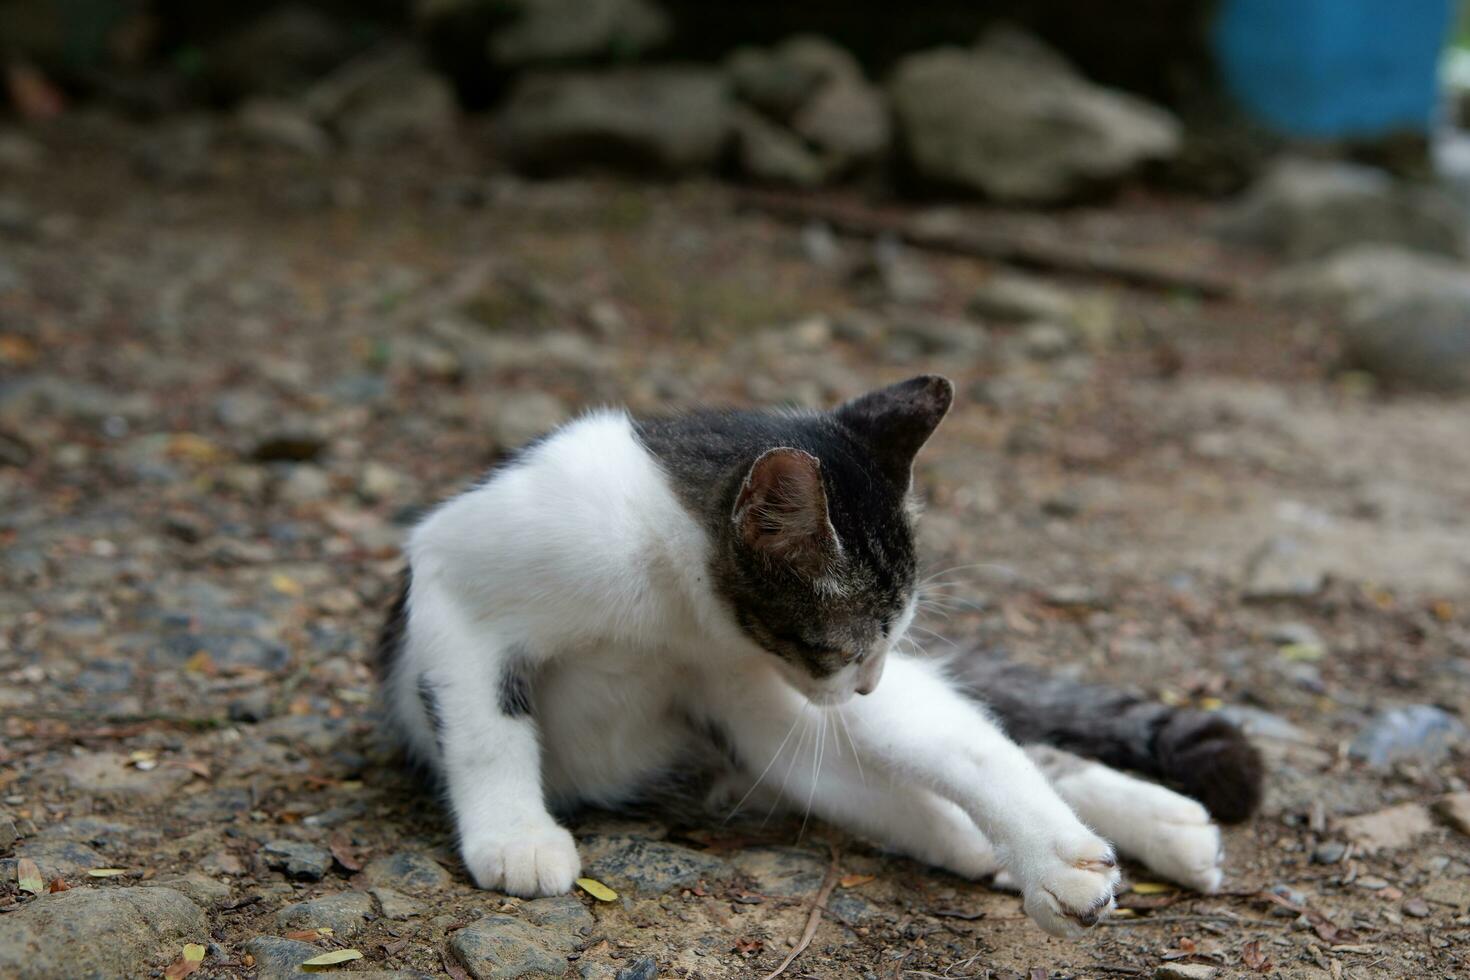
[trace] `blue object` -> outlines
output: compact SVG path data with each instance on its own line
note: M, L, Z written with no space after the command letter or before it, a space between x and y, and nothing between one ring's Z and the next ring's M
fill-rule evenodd
M1448 40L1455 6L1454 0L1220 0L1210 40L1226 89L1248 114L1281 134L1317 138L1364 138L1405 131L1428 132L1437 108L1439 59Z

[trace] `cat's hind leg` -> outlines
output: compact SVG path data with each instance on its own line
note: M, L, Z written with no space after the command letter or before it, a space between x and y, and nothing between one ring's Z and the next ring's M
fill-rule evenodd
M1202 893L1217 892L1223 880L1221 834L1203 805L1166 788L1046 745L1031 745L1026 751L1051 781L1058 794L1097 832L1114 843L1120 852L1144 864L1153 873Z

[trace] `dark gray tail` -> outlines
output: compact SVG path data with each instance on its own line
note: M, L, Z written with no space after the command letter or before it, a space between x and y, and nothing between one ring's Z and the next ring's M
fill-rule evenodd
M1258 752L1238 727L1218 715L1199 710L1174 708L1120 689L1049 676L1039 670L977 652L957 659L950 667L954 675L967 691L991 708L1012 738L1023 744L1046 743L1118 768L1137 771L1175 788L1201 802L1218 821L1235 823L1249 818L1261 802L1263 769Z

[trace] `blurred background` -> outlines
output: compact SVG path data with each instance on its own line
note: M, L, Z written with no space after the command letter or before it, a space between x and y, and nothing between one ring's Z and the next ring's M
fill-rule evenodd
M0 913L0 974L148 975L207 940L206 976L287 976L307 957L350 944L395 975L510 976L558 964L580 977L746 976L775 967L826 867L826 848L778 821L737 841L696 828L588 817L577 829L592 872L630 896L581 934L582 919L523 913L467 886L442 819L376 735L371 650L412 520L526 440L597 404L656 413L702 403L824 405L922 371L950 375L960 397L918 468L929 570L953 607L915 634L934 653L976 648L1231 716L1250 727L1272 764L1262 817L1229 833L1229 894L1209 899L1146 886L1124 895L1125 921L1064 950L1024 924L1013 901L850 844L840 913L798 963L812 977L1151 975L1171 964L1306 977L1456 975L1470 935L1470 759L1464 748L1470 693L1470 20L1452 0L1028 0L713 4L675 0L0 1ZM524 918L494 956L454 935L492 910ZM15 873L25 858L73 894L34 899Z

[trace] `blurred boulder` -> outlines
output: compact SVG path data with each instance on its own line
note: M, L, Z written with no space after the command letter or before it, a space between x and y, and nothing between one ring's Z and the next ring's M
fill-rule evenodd
M725 81L718 71L695 67L621 68L604 72L572 71L528 74L517 83L497 120L504 151L514 166L529 172L555 172L602 166L634 171L673 174L709 168L720 159L732 130Z
M888 109L880 90L860 78L837 78L824 84L796 114L792 121L792 128L816 149L830 174L839 175L880 159L886 152L890 143L891 131Z
M459 113L455 92L447 80L422 65L416 58L393 55L380 72L364 74L360 83L341 96L339 105L332 114L332 122L347 146L355 150L375 152L422 144L444 142L457 132Z
M821 184L824 176L824 167L813 152L793 133L750 109L738 106L732 114L737 150L737 159L743 173L757 181L805 187Z
M825 85L837 82L863 80L862 70L852 55L824 38L808 35L796 35L769 49L747 47L738 49L727 59L726 68L733 88L738 97L778 121L787 122Z
M518 68L541 64L594 60L625 60L644 53L666 41L670 33L669 19L660 8L647 0L514 0L511 21L488 38L488 51L492 63L504 68Z
M299 92L347 58L355 46L346 28L314 6L301 3L288 3L271 9L239 27L224 33L221 40L205 53L206 72L211 82L225 97L233 99L253 95L288 96Z
M241 105L236 114L236 127L241 136L251 144L269 148L282 149L310 157L325 157L331 149L331 140L325 131L307 111L292 101L270 98L251 98Z
M1397 244L1424 251L1457 256L1466 255L1466 213L1449 195L1437 189L1400 182L1382 170L1345 162L1290 159L1280 162L1254 183L1220 223L1218 230L1222 237L1271 249L1293 259L1315 258L1346 246L1366 243Z
M924 183L972 191L998 201L1032 204L1060 202L1132 174L1144 162L1172 157L1180 146L1180 125L1170 113L1133 96L1099 87L1078 76L1059 55L1018 32L1008 31L976 49L942 48L907 56L896 67L889 87L900 142L914 176Z
M1347 360L1391 385L1442 390L1470 390L1470 270L1451 260L1396 247L1367 245L1343 250L1326 258L1292 268L1268 281L1262 294L1278 301L1319 308L1337 317Z

